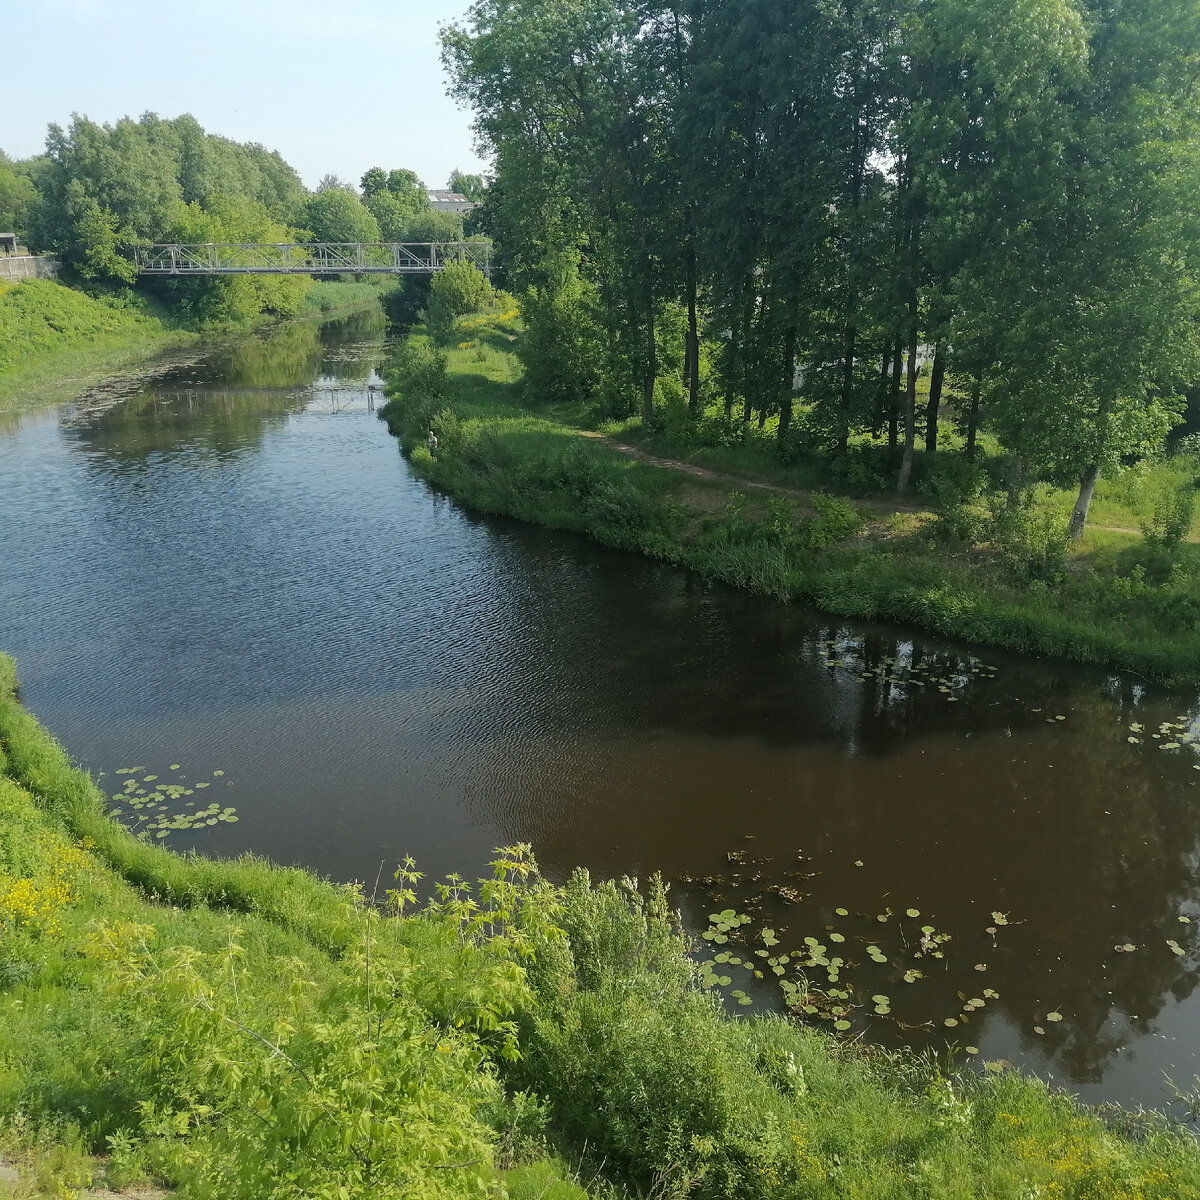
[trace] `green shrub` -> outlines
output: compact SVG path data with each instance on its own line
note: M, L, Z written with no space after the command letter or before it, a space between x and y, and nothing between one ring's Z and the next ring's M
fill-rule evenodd
M1151 514L1141 522L1141 530L1148 543L1170 551L1178 547L1190 530L1193 521L1196 499L1195 481L1190 476L1182 479L1170 478L1159 481L1153 495Z
M119 301L99 300L49 280L30 280L14 285L0 284L0 374L15 370L62 350L90 345L99 340L129 339L163 329L162 324L143 311L140 305L125 306Z
M493 297L491 283L481 270L470 261L450 262L433 276L430 288L430 309L438 308L451 318L484 311L491 305Z
M542 952L530 973L539 1002L521 1028L525 1057L511 1069L517 1080L550 1099L557 1128L630 1180L701 1197L755 1197L776 1194L779 1184L792 1178L792 1148L786 1132L787 1107L783 1097L733 1050L741 1031L723 1021L713 998L700 992L661 884L653 880L646 898L630 883L592 885L585 872L577 872L565 889L562 921L569 943Z
M863 528L864 520L858 508L846 499L815 492L810 496L810 502L817 511L816 517L804 523L801 536L807 548L811 550L822 549L856 534Z

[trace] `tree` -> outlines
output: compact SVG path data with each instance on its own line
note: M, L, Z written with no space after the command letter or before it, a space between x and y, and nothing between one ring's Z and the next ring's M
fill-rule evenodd
M434 276L431 283L428 306L429 325L438 337L444 337L450 332L457 317L487 309L492 301L492 287L486 276L473 263L462 261L448 264Z
M46 160L21 165L33 176L38 194L29 220L31 237L38 246L59 254L68 270L99 284L131 284L138 278L132 251L149 242L283 242L297 240L291 224L304 191L296 174L278 155L256 144L244 145L206 133L190 115L168 121L148 112L135 121L127 118L105 127L76 115L67 129L49 126ZM183 315L198 321L243 320L262 312L295 313L308 282L304 278L262 276L142 281L139 285L155 291Z
M1189 63L1200 32L1194 7L1171 0L1155 8L1153 21L1139 0L1130 0L1060 24L1064 52L1054 85L1027 99L1042 125L1039 136L1022 138L1027 149L1017 149L1013 165L1024 159L1020 192L1015 169L1006 176L1020 203L981 182L975 200L1002 252L977 255L957 282L972 325L985 328L995 361L988 367L985 399L997 430L1026 470L1079 489L1068 533L1081 537L1098 476L1158 445L1176 417L1171 395L1196 371L1196 260L1197 114L1190 98Z
M14 170L6 159L0 162L0 231L23 233L27 231L32 209L37 196L36 188L29 177Z
M340 243L377 242L381 240L380 228L375 218L354 191L340 187L331 187L316 192L309 196L303 206L301 219L315 241Z
M373 167L364 174L361 181L365 204L378 223L384 241L440 240L436 238L422 239L412 236L410 229L416 220L429 213L430 207L427 189L415 173L406 169L396 169L386 172L381 168Z
M487 188L487 182L481 174L467 174L455 169L451 173L448 183L448 190L464 195L468 200L477 203L482 200Z

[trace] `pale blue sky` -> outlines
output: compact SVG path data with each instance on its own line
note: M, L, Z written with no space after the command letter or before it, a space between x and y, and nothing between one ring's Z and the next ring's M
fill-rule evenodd
M165 117L191 112L208 131L278 149L311 187L327 171L355 181L371 166L412 168L431 186L444 186L451 169L480 170L468 117L446 95L437 42L438 25L461 17L470 0L0 0L0 147L14 158L41 152L48 122L66 123L74 111L102 123L151 110Z

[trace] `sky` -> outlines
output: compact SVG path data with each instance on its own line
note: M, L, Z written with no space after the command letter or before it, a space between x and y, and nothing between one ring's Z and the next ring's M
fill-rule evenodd
M311 187L328 172L355 182L372 166L412 168L430 188L444 186L452 169L475 172L485 168L475 151L469 116L447 96L437 39L439 25L461 18L470 0L0 0L4 47L0 76L0 148L16 159L42 152L48 123L66 124L75 111L102 124L150 110L166 118L190 112L207 131L277 149Z

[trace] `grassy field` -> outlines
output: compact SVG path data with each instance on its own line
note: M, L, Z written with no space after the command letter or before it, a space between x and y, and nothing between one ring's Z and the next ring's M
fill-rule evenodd
M1068 549L1064 539L1066 494L1043 489L1026 508L1010 509L999 490L986 490L987 467L970 468L953 449L917 460L915 504L897 509L877 499L881 480L874 448L859 448L838 490L808 467L782 465L765 436L753 431L741 444L688 450L672 439L670 413L662 429L644 433L635 421L599 429L646 452L639 459L588 433L589 414L579 406L547 408L525 393L514 345L520 323L511 315L478 318L450 348L436 347L420 329L398 353L390 374L392 400L381 413L402 441L415 470L473 507L586 534L612 546L643 552L752 590L850 617L897 620L978 643L1102 664L1165 680L1200 680L1200 547L1186 542L1170 547L1151 544L1138 531L1165 485L1187 479L1195 463L1176 459L1142 472L1141 492L1134 471L1100 488L1096 524L1081 546ZM441 441L435 461L424 444L431 426ZM670 455L676 464L646 461L649 453ZM1101 518L1122 523L1122 529L1101 529Z
M930 1058L869 1051L778 1017L729 1018L720 1002L725 985L692 962L662 887L594 882L579 872L562 888L540 879L525 848L498 851L492 878L474 887L457 878L431 889L406 863L376 898L250 857L224 863L142 842L106 817L104 795L15 699L12 661L0 656L0 1153L21 1170L10 1195L68 1197L87 1185L129 1188L155 1182L188 1197L257 1200L448 1200L465 1197L523 1200L919 1200L1190 1200L1200 1196L1200 1149L1190 1135L1158 1115L1096 1114L999 1064L978 1073L949 1074ZM135 791L158 783L131 775Z

